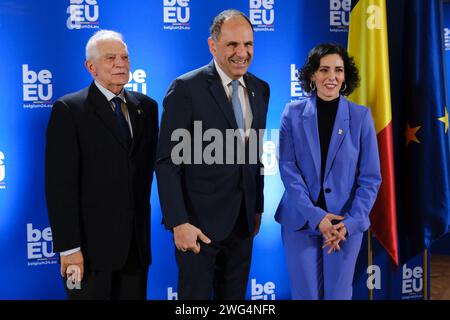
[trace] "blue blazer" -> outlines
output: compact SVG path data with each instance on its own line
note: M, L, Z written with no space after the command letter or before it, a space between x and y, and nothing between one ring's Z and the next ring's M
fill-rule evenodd
M370 111L367 107L362 106L352 103L341 95L331 138L326 163L323 186L325 199L329 213L344 216L344 222L349 235L367 230L370 224L369 215L376 198L381 179L379 158L376 133ZM286 107L282 116L280 134L280 149L279 162L281 177L285 187L285 191L274 218L285 227L292 230L297 230L310 228L314 231L327 212L316 206L321 187L321 156L316 105L316 96L314 95L306 99L290 103Z

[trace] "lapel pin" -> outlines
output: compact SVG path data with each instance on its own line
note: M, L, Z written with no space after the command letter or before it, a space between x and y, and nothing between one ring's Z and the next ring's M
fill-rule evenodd
M251 93L254 98L255 94L255 93L252 91Z
M342 129L339 129L338 132L339 135L342 135L343 131Z
M137 109L138 116L139 115L141 115L142 111L141 109Z

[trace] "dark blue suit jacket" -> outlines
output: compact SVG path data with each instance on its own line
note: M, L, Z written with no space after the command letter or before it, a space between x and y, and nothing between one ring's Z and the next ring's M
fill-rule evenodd
M216 163L208 164L203 161L199 164L194 163L194 150L202 152L212 142L206 141L197 146L196 150L192 140L191 163L176 164L171 157L172 150L180 142L170 140L175 129L183 129L194 138L194 121L201 121L201 128L197 133L203 134L209 129L219 130L224 138L228 129L238 129L231 104L228 99L212 60L210 64L181 76L172 82L163 103L164 108L158 145L156 170L160 200L165 225L169 229L187 222L193 224L214 240L219 241L227 237L231 232L241 208L242 199L244 198L249 230L253 230L255 223L255 214L263 212L263 178L260 174L261 165L259 161L254 164L236 164ZM269 85L248 72L244 77L253 115L252 129L265 129L269 95ZM228 151L223 148L223 155L225 160Z
M133 130L133 141L129 147L125 144L110 104L94 83L88 87L78 92L69 94L57 100L53 107L47 130L46 159L46 193L48 212L52 229L54 251L58 252L80 247L87 265L93 269L116 270L122 268L127 259L134 229L138 249L144 265L149 265L151 260L150 243L150 193L155 160L158 131L158 113L157 102L138 92L124 91Z

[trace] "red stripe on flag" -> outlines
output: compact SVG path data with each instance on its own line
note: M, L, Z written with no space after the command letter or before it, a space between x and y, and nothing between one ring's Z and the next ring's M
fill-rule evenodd
M391 261L398 269L398 252L397 229L395 193L393 151L392 124L391 122L377 134L380 159L380 163L382 176L382 181L378 195L370 216L371 222L371 230L388 253Z

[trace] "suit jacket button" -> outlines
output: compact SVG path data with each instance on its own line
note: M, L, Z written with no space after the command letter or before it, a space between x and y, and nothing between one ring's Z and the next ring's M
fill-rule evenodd
M324 191L326 192L324 193L330 193L331 191L331 189L330 188L326 188Z

